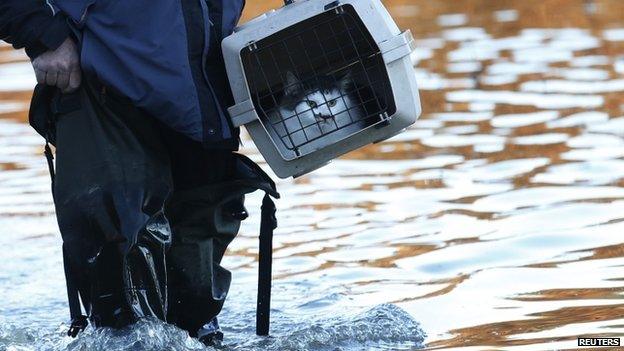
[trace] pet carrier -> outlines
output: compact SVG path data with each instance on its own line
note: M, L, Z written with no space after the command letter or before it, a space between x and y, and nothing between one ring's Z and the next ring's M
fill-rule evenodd
M396 135L415 122L420 113L420 105L415 77L410 57L414 47L414 40L409 31L401 33L380 0L286 0L287 6L271 11L237 28L234 33L223 41L223 50L230 82L236 104L228 110L235 126L245 126L261 153L275 173L281 178L296 177L318 168L341 155L371 143L382 141Z

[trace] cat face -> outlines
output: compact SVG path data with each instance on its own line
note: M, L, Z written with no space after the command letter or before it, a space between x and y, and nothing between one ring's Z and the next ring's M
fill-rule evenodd
M304 96L304 97L300 103L302 108L310 109L313 115L321 122L329 122L329 120L345 112L349 109L349 104L352 104L350 96L346 95L338 88L331 88L329 89L319 90L313 91Z
M306 87L292 72L287 72L283 100L279 103L279 108L271 114L270 118L280 137L285 140L287 144L302 145L309 141L322 137L329 140L328 134L332 134L331 139L341 138L340 129L357 121L361 118L358 103L351 90L352 80L349 74L338 80L333 80L326 79L315 86Z
M288 72L286 78L285 99L289 100L294 106L292 110L298 114L299 118L314 119L311 123L326 124L337 124L338 128L347 124L351 119L349 114L354 113L357 106L357 102L352 96L350 89L352 82L349 73L338 81L326 82L321 82L322 86L309 89L305 89L302 83L292 72Z

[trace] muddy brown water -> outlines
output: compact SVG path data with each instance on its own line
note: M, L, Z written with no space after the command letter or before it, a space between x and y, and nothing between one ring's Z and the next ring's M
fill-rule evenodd
M624 336L624 1L616 0L396 0L384 2L401 27L412 30L419 44L413 58L425 113L412 129L389 141L357 151L306 177L278 182L284 197L279 203L280 226L275 239L275 341L253 340L253 295L256 265L258 212L251 206L252 216L233 245L225 264L234 271L234 289L223 316L230 349L321 350L347 349L528 350L577 349L577 336ZM197 345L174 330L140 326L136 336L91 333L74 342L61 337L66 315L58 237L39 139L24 123L34 77L23 54L0 47L0 245L6 249L0 252L0 350L132 349L133 345L152 345L139 332L167 334L184 341L164 343L175 349L198 349ZM248 1L245 19L277 5L279 1ZM252 143L246 140L244 151L262 162ZM421 344L421 328L427 336Z

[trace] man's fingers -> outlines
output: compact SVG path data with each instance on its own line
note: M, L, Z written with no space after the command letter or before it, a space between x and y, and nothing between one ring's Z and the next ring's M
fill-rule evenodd
M70 93L74 92L80 87L81 83L81 74L80 70L74 70L76 71L72 71L69 77L69 83L67 87L63 92L64 93Z
M46 74L46 78L45 80L46 84L52 86L56 86L57 82L58 73L55 71L48 71Z
M37 83L41 84L45 84L46 80L46 72L38 69L35 69L36 79L37 79Z
M49 51L42 54L33 60L32 64L35 70L38 83L57 87L63 90L75 90L81 85L80 58L76 45L71 38L67 38L56 50Z
M70 73L68 72L58 72L57 77L56 86L63 91L67 89L69 84L70 77Z

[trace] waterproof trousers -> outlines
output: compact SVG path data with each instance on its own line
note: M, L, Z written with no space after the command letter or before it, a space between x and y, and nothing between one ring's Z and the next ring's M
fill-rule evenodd
M45 96L43 88L36 91L31 110L31 121L42 108L35 108L44 101L51 101L49 112L52 122L47 134L56 147L56 175L53 186L57 218L62 237L70 303L72 307L72 291L76 291L91 322L96 326L122 327L142 317L154 317L174 323L194 336L198 329L218 315L229 290L232 275L219 264L227 248L237 234L242 220L246 218L244 195L259 189L276 194L274 184L256 165L244 156L225 150L209 150L163 126L125 100L87 82L78 92L70 95ZM74 305L72 318L77 318Z

